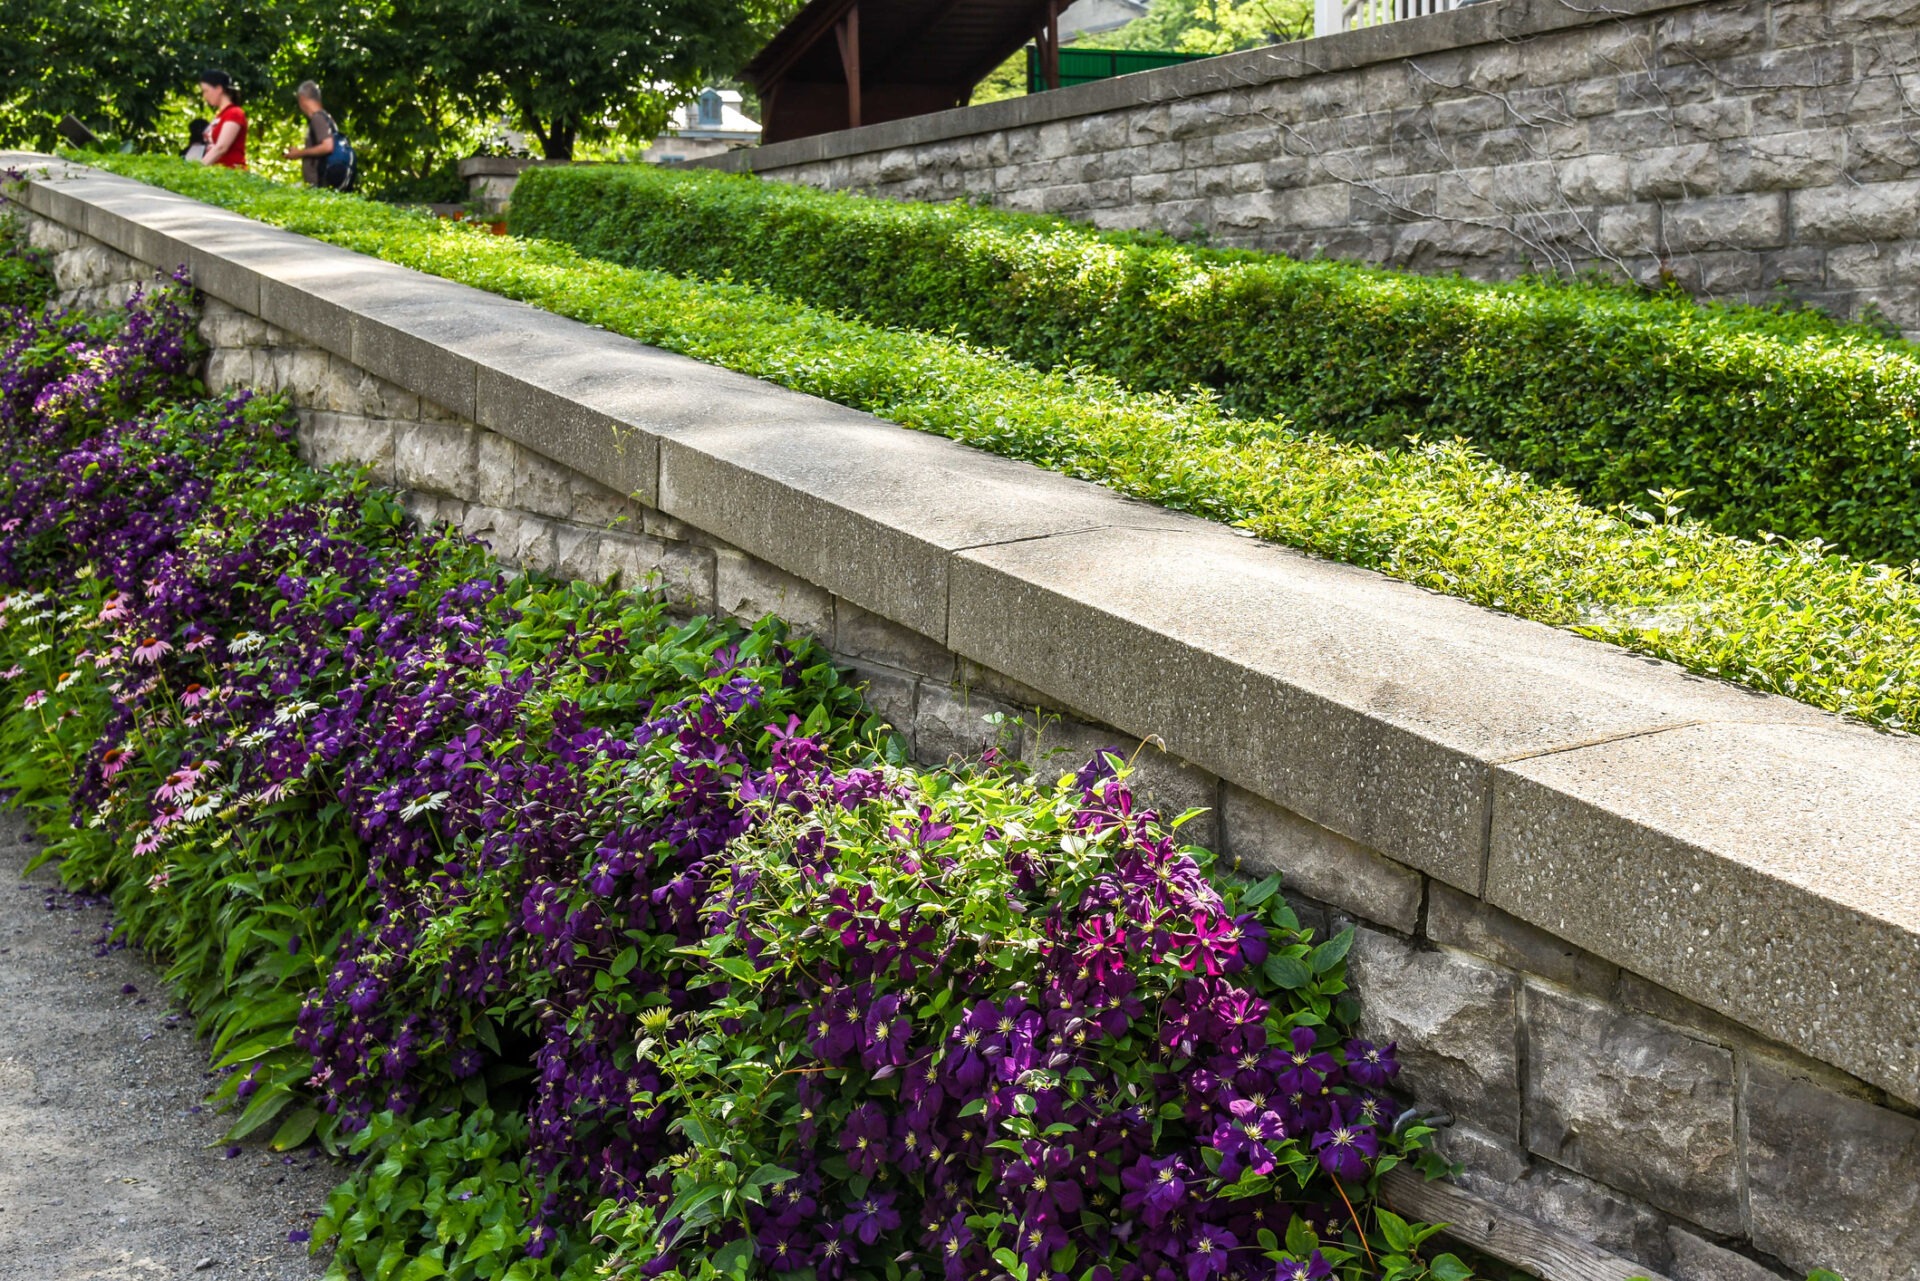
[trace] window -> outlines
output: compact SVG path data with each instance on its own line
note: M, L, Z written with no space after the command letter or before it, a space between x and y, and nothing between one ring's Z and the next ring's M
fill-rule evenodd
M698 123L703 126L718 126L722 120L722 105L720 95L716 90L709 89L701 93L698 100Z

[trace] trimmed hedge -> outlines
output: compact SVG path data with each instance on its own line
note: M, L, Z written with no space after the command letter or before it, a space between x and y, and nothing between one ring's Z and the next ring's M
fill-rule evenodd
M594 260L558 243L509 237L361 200L155 158L90 154L87 161L361 252L512 297L638 339L994 452L1102 483L1119 492L1235 524L1261 536L1464 598L1887 726L1908 727L1920 713L1920 594L1904 570L1832 556L1814 544L1744 543L1682 518L1669 506L1609 513L1585 505L1567 490L1538 485L1454 442L1386 452L1295 431L1285 423L1231 419L1209 402L1125 391L1106 376L1070 370L1045 373L953 340L838 318L735 285L697 282Z
M956 333L1043 366L1091 365L1140 390L1212 390L1237 414L1288 419L1343 440L1394 448L1410 437L1467 439L1499 463L1572 486L1597 504L1642 503L1650 491L1687 490L1686 509L1726 533L1825 539L1854 554L1904 561L1920 556L1920 362L1909 345L1807 313L1699 306L1681 297L1639 297L1616 287L1543 282L1496 285L1242 252L1209 251L963 205L917 205L836 194L731 175L624 166L536 169L523 176L511 207L512 227L622 264L756 284L784 296L880 324Z

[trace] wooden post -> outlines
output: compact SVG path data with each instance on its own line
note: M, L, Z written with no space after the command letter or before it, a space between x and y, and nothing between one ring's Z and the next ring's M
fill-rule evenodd
M859 36L859 9L856 3L834 28L847 83L848 127L857 129L861 124L861 68Z
M1048 89L1060 88L1058 20L1061 0L1047 0L1045 25L1037 40L1041 65L1041 78Z

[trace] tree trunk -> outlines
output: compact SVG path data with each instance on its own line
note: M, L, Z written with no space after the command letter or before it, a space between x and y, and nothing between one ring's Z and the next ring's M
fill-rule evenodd
M570 126L557 122L538 130L543 156L550 161L572 161L577 130Z

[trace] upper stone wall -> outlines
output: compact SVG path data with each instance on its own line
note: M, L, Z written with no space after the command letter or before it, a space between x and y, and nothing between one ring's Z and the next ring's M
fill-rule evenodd
M1593 270L1654 285L1670 278L1709 298L1757 303L1788 297L1852 318L1874 306L1911 337L1920 333L1920 97L1920 7L1907 0L1635 0L1604 6L1578 0L1495 0L1454 11L991 104L784 143L694 163L827 187L918 200L968 199L1224 244L1490 277Z

